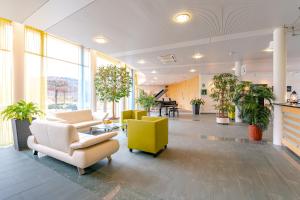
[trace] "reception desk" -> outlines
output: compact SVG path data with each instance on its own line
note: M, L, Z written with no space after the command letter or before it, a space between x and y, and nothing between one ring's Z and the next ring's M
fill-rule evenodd
M282 144L299 156L300 156L300 104L292 104L286 103L288 104L274 104L281 106L281 108L283 115L283 129Z

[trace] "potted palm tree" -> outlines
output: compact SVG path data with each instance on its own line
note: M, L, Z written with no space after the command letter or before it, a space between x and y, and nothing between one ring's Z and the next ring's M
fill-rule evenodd
M148 116L150 113L150 111L151 107L155 106L157 103L156 104L156 99L153 95L149 94L147 94L144 90L140 90L140 93L138 98L137 99L137 103L142 107L148 112Z
M192 104L193 111L193 115L199 115L200 111L200 106L203 105L204 105L205 101L203 99L199 98L194 98L196 99L192 99L190 102L191 106Z
M212 84L213 84L211 91L210 97L217 103L215 107L218 112L217 113L216 122L222 124L229 124L228 110L229 110L232 104L235 88L238 82L238 80L236 76L232 74L228 73L221 73L223 74L214 75Z
M15 104L9 106L4 109L1 113L3 120L11 120L12 122L12 128L13 132L14 144L15 149L19 151L28 148L27 145L27 137L32 134L31 133L29 127L31 123L37 116L41 116L43 113L37 106L37 105L31 102L26 103L23 99Z
M266 86L262 85L258 85L252 84L248 82L245 82L238 85L236 89L234 97L234 101L240 111L240 116L243 121L249 124L248 129L248 136L250 140L260 141L262 139L262 135L263 131L267 129L270 121L271 116L272 102L275 99L271 89Z

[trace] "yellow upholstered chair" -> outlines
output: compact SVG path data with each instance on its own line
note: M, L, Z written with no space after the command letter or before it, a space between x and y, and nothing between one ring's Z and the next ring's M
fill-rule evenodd
M147 116L147 111L139 110L125 110L127 111L122 111L121 116L121 122L123 125L127 124L127 120L130 119L132 119L141 120L143 116Z
M128 139L128 148L132 153L132 149L135 149L154 154L155 157L159 151L167 147L168 141L168 118L158 117L149 117L145 116L140 120L133 120L131 119L127 120L128 128L128 133L127 131Z

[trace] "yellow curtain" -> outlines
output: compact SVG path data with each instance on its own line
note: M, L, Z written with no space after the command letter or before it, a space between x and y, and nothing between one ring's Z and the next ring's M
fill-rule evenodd
M13 35L11 22L7 20L0 18L0 112L7 106L12 103L12 94L13 96L12 88L13 84L12 79L13 68L12 53L12 43ZM11 125L10 121L4 121L0 118L0 146L5 146L9 145L13 143L13 139L12 134Z
M44 57L44 53L45 45L44 47L45 34L41 31L30 27L26 27L25 30L25 97L26 101L30 101L35 103L39 105L40 109L45 112L46 110L46 91L47 85L45 71Z

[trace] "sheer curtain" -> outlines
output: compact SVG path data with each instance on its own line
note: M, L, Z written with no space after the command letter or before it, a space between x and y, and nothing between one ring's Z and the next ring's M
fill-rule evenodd
M13 35L11 22L0 18L0 112L7 106L12 103L12 98L13 94L12 89L12 83L13 85L12 79L13 67L12 62L12 41ZM10 121L2 121L0 118L0 146L5 146L9 145L13 143L11 125Z
M46 88L45 67L43 58L44 54L44 32L26 26L25 31L25 97L26 101L30 101L38 104L41 110L46 111Z

